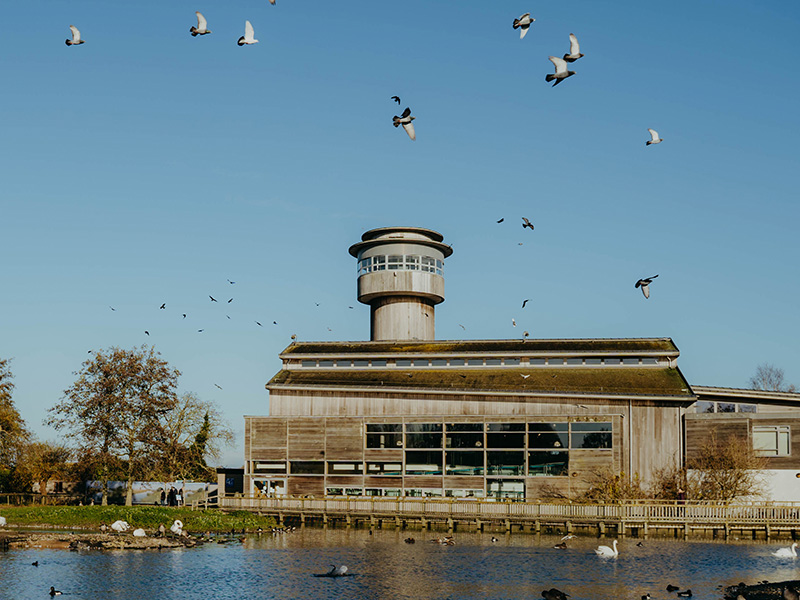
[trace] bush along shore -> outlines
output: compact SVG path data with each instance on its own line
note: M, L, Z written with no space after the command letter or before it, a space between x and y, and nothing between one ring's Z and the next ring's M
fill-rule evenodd
M0 529L0 547L94 548L99 549L109 548L154 549L196 545L208 541L225 543L241 541L244 536L262 531L270 531L276 524L273 518L260 516L246 511L227 512L211 509L196 512L186 508L143 506L127 507L119 506L0 506L0 515L6 519L6 525ZM126 521L131 528L126 532L120 533L111 531L101 532L102 524L109 525L118 520ZM182 522L184 535L175 535L169 529L176 519ZM146 537L136 537L131 534L137 528L145 529ZM166 529L166 535L158 536L158 530L162 524Z

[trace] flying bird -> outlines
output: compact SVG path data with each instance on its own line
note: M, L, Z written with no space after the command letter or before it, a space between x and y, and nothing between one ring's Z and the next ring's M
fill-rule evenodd
M184 313L183 312L182 317L185 319L187 315Z
M145 330L144 332L147 336L151 336L150 335L149 331Z
M205 330L203 329L198 329L198 332L202 332Z
M524 331L523 334L524 339L527 339L529 336L530 335L528 331Z
M223 389L222 387L215 383L214 386L221 390Z
M274 6L275 4L276 6L276 0L269 0L270 4Z
M580 53L580 49L578 41L574 34L570 33L569 35L570 43L570 53L563 56L563 60L570 63L575 61L584 56L584 54Z
M523 228L530 228L533 232L534 228L534 225L530 222L528 218L524 217L522 217L523 225L522 223Z
M552 87L558 85L563 80L577 73L567 70L567 63L564 59L552 56L548 56L549 59L555 67L555 74L546 74L546 81L549 82L555 80L555 82Z
M496 222L498 223L498 224L503 222L504 220L504 218L502 218Z
M112 311L116 311L116 309L114 307L110 306L109 307Z
M465 326L463 324L459 324L460 327L464 330L466 330Z
M212 302L218 302L214 297L209 295L209 299L210 298Z
M525 13L517 19L516 17L513 21L513 29L520 29L520 39L523 39L527 33L531 23L535 21L535 18L530 17L530 13Z
M532 299L524 299L522 303L522 308L525 308L526 304Z
M70 28L72 37L65 40L66 45L70 46L75 45L79 45L85 43L85 40L81 39L81 34L77 27L70 25L69 28Z
M255 321L257 325L263 327L263 326L260 322L256 321Z
M651 136L651 140L646 141L646 146L653 144L657 144L662 142L663 140L664 139L660 138L658 132L653 129L649 128L648 128L647 132L649 132Z
M239 46L254 44L259 42L254 37L254 30L249 20L246 20L245 27L245 35L239 38L237 42Z
M231 303L233 300L233 298L230 298L227 302L227 303Z
M228 279L229 280L227 280L229 284L234 284L237 282L232 281Z
M650 293L649 288L649 284L651 284L654 279L658 277L658 275L655 275L648 278L639 279L634 286L637 288L641 287L642 292L645 298L649 300Z
M395 95L390 98L393 100L399 105L401 104L401 100L400 97Z
M196 11L197 23L197 27L192 26L190 29L191 36L195 37L198 35L203 35L212 33L207 27L207 21L203 15L198 11Z
M395 128L402 125L408 135L412 141L416 139L414 127L412 121L416 118L411 115L411 110L407 106L400 117L396 116L393 117L393 124Z
M524 379L526 379L530 377L530 374L521 374L521 377Z
M290 337L291 340L296 340L297 338L296 334L292 334Z
M165 303L162 303L162 304L159 308L163 310L164 308L165 310L165 305L166 307Z
M516 322L514 318L512 318L512 326L515 327L517 326Z

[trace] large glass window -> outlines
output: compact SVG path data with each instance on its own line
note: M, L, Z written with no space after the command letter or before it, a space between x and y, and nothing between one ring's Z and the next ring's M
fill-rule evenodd
M442 451L405 451L406 463L405 473L408 475L431 475L442 474Z
M763 456L791 456L790 437L790 426L775 426L753 426L752 432L753 436L753 448L756 455Z
M524 475L525 453L520 451L487 451L487 475Z
M324 461L290 461L290 471L292 475L307 475L311 474L316 475L324 475L325 465Z
M338 475L361 474L363 473L363 467L361 462L338 462L328 461L327 466L327 471L329 475Z
M484 471L484 451L446 451L446 475L483 475Z
M612 448L612 427L610 422L581 422L571 424L571 449L584 448L589 449Z
M406 447L423 449L426 448L442 448L442 423L408 423L406 426Z
M402 438L402 424L366 424L366 448L395 448L402 447L403 443Z
M403 268L403 256L397 255L388 255L388 270L398 270Z
M568 448L568 423L529 423L528 448Z
M402 475L402 464L399 462L366 462L366 475Z
M522 448L526 447L525 423L489 423L487 426L487 448Z
M525 496L525 485L524 480L515 480L500 479L496 480L491 480L487 481L487 496L502 500L504 499L517 500L524 500Z
M566 476L568 473L568 451L533 451L528 453L528 476Z
M456 423L454 424L447 424L445 438L445 448L482 448L484 444L483 423Z

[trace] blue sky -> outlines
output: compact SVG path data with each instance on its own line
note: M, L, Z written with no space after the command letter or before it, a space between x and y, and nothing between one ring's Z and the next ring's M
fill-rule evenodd
M269 413L265 383L281 367L277 356L295 334L302 340L363 340L369 337L368 308L356 302L356 263L346 250L368 228L407 224L439 230L455 250L445 267L447 300L437 308L437 339L502 339L528 329L535 338L672 336L682 353L679 365L691 383L743 388L759 363L783 367L788 381L800 384L798 242L797 130L799 4L792 2L688 2L366 1L260 0L140 2L135 6L96 0L32 1L5 6L0 99L0 250L4 256L0 292L0 356L13 359L15 402L29 426L44 440L57 437L41 423L92 349L152 344L181 373L181 389L217 402L240 437L221 462L241 465L243 415ZM553 88L543 80L553 67L546 57L568 52L570 32L577 34L584 57L570 67L578 74ZM416 117L416 143L390 122L407 105ZM537 19L524 41L510 24L525 11ZM204 13L213 34L191 38L195 9ZM259 44L237 47L246 18L252 22ZM658 273L648 301L633 287L638 278ZM67 48L70 23L79 27L87 43ZM646 148L648 126L658 130L665 142ZM536 231L522 230L521 215L532 219Z

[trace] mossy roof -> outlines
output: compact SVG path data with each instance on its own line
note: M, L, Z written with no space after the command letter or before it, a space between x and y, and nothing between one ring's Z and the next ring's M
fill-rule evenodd
M680 353L671 338L624 338L622 339L539 339L427 341L295 342L283 350L282 356L327 355L325 356L401 354L442 355L496 353L530 354L571 353L583 355L592 354L656 354L676 356Z
M480 391L530 394L537 393L594 394L632 396L673 396L688 400L694 400L690 387L679 370L675 368L582 368L578 367L550 368L450 368L444 369L391 369L371 368L362 370L344 369L285 369L276 374L268 384L267 388L287 386L332 387L400 388L419 391L425 390Z

